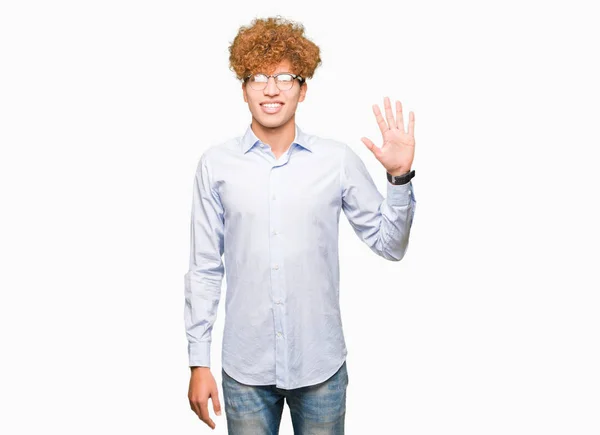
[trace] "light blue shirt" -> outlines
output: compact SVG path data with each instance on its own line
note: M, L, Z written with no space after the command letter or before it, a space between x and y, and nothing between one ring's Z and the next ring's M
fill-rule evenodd
M193 188L189 271L185 275L185 297L184 316L190 366L210 366L211 335L221 294L222 278L226 277L225 321L222 348L222 368L234 379L249 385L275 385L286 390L324 382L342 366L347 354L342 325L339 301L339 267L338 244L339 217L342 210L359 238L375 253L390 261L400 261L406 253L416 204L412 183L393 185L387 181L387 198L381 195L360 157L345 143L304 133L297 125L294 141L283 155L277 159L269 146L259 141L249 125L244 135L207 148L198 162ZM380 177L385 177L385 169L381 167Z

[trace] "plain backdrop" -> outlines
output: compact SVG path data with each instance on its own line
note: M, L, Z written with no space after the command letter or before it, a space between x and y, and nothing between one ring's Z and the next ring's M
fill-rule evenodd
M347 142L361 156L383 195L387 181L382 166L359 139L364 136L382 144L371 104L383 105L383 96L401 100L406 114L414 110L416 146L414 186L417 206L408 253L400 263L379 258L355 236L343 213L340 220L341 306L348 353L347 434L465 435L600 434L600 396L598 208L599 85L597 17L586 2L476 1L263 2L135 1L14 1L0 4L0 252L1 434L226 434L225 414L214 418L218 427L213 432L189 410L187 344L183 325L184 276L188 266L192 183L197 162L206 148L243 133L251 119L238 82L228 67L228 48L239 28L255 18L278 15L303 23L308 37L321 47L323 63L308 84L307 99L299 105L295 120L306 132ZM220 367L224 298L213 330L212 363L223 406ZM292 434L289 407L285 407L280 434Z

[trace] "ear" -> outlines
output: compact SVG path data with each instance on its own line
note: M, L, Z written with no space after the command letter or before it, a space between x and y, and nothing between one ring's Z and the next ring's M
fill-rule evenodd
M304 82L300 89L300 93L299 100L297 101L301 102L304 101L307 90L307 82Z
M243 95L244 101L245 102L247 103L248 102L247 100L247 96L245 82L242 82L241 86L242 86Z

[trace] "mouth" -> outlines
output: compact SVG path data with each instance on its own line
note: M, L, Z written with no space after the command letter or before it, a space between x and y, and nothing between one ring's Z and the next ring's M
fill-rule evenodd
M284 104L285 103L278 101L274 101L276 102L265 102L260 104L261 107L264 113L273 114L279 112Z

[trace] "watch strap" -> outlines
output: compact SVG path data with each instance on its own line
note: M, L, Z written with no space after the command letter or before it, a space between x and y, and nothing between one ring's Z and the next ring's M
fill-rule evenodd
M398 176L393 176L388 172L386 170L388 181L394 185L400 185L408 183L415 175L415 171L414 169L409 172L405 174Z

